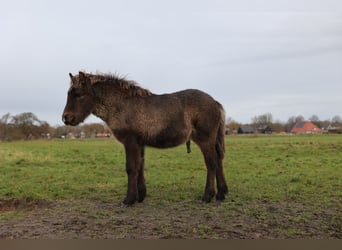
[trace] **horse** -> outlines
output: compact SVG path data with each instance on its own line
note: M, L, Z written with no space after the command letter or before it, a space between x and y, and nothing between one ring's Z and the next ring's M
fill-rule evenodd
M147 194L144 173L144 161L145 147L166 148L174 147L186 143L187 152L190 153L190 140L198 145L203 155L207 170L207 175L205 189L202 201L208 204L216 194L216 200L221 201L225 199L228 189L223 170L223 163L225 151L225 112L221 104L206 93L195 89L190 89L168 94L154 94L148 90L141 87L135 82L114 74L93 74L79 71L78 75L69 74L71 82L67 95L67 102L61 118L65 124L75 126L82 122L91 114L95 115L104 121L117 139L124 146L126 158L126 170L128 181L126 196L122 203L125 207L144 200ZM215 188L215 177L216 181L217 194Z

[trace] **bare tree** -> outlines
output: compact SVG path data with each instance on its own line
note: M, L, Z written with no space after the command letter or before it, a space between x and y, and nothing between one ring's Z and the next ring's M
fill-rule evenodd
M40 120L38 118L36 115L30 112L26 112L11 117L10 121L11 129L11 139L28 139L39 138L48 133L50 133L50 127L48 123Z
M233 133L237 131L241 124L233 119L232 117L228 117L226 121L226 134L231 133Z
M7 124L9 121L11 117L10 113L7 113L0 118L0 123L3 124Z
M287 124L295 124L296 122L296 116L292 116L288 118Z
M309 117L309 120L313 122L319 122L320 120L318 116L314 114L313 115Z
M295 124L301 117L300 117L293 116L289 117L287 122L284 127L286 132L290 132L290 131L293 127Z
M11 116L10 113L7 113L1 117L0 120L0 140L7 140L8 138L8 123L10 119Z
M295 120L296 118L296 122L304 121L305 120L304 117L305 116L299 115L297 116L296 116Z
M98 123L92 123L90 124L85 124L82 126L82 130L85 134L86 137L95 137L97 133L110 133L110 130L105 127L104 124Z
M332 118L331 123L335 125L336 123L338 125L342 123L342 120L340 116L338 115L336 115Z
M310 116L309 119L310 121L316 125L316 126L321 127L321 122L318 116L314 114L315 115Z
M273 120L273 115L270 113L265 113L265 114L253 117L252 119L252 123L258 125L268 125L272 124Z

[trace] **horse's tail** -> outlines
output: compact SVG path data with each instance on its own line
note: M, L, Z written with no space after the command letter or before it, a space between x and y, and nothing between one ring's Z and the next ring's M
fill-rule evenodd
M225 136L225 112L223 106L219 103L217 101L220 111L220 115L219 126L217 134L216 145L216 150L218 155L220 159L222 159L224 158L225 150L225 140L224 142Z

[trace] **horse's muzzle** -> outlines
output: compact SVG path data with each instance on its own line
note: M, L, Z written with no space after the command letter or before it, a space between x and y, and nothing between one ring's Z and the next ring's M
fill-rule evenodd
M78 124L76 121L76 117L72 114L69 113L65 113L62 115L62 119L65 124L66 125L70 125L74 126Z

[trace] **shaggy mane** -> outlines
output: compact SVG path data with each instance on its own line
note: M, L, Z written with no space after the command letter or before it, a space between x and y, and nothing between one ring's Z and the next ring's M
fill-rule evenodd
M153 94L147 89L145 89L139 86L137 82L131 80L127 80L125 77L113 74L92 74L86 73L86 77L87 75L90 79L92 84L103 84L101 83L110 84L114 84L120 87L120 89L128 95L131 96L139 96L143 97L146 96L150 96Z

